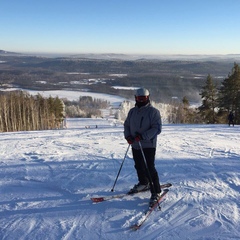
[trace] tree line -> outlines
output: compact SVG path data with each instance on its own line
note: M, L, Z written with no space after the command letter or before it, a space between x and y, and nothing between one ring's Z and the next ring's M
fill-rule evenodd
M208 75L204 86L200 94L202 98L202 105L198 109L200 115L205 123L226 123L229 112L233 112L235 116L235 123L240 125L240 68L238 64L234 63L231 73L229 73L228 77L224 79L220 87L214 82L212 77L210 74Z
M197 108L191 108L189 102L186 96L180 101L172 101L171 106L168 110L168 123L193 123L216 124L226 124L228 121L228 117L231 111L234 115L234 124L240 124L240 68L238 64L234 63L232 70L225 79L221 82L220 86L215 82L214 82L213 78L209 73L206 79L205 84L201 89L200 94L202 100L201 105Z
M0 94L0 132L22 131L43 130L60 128L63 122L65 111L64 102L57 97L55 98L50 97L48 98L43 98L40 94L36 96L32 96L25 92L21 91L5 93Z
M228 116L230 112L234 113L234 120L235 124L240 124L240 67L235 62L231 72L228 77L223 80L219 87L213 80L212 76L209 74L207 77L205 84L201 89L199 94L200 94L202 101L201 105L197 108L191 107L188 99L185 95L180 101L178 98L172 98L171 103L167 104L158 103L151 101L152 105L153 105L160 110L164 122L172 123L207 124L226 124L228 121ZM125 119L129 110L134 105L126 101L122 103L121 108L116 117L121 120Z
M36 96L32 96L25 92L21 91L15 91L17 92L0 93L0 132L20 131L39 130L54 129L62 127L63 121L65 116L72 117L84 117L101 116L101 109L105 109L109 107L109 102L99 99L94 99L90 96L80 97L78 101L71 102L67 100L63 101L56 97L43 98L40 94ZM219 86L214 82L212 76L209 74L204 85L199 93L202 99L201 106L192 109L186 96L179 102L178 99L173 99L170 104L153 103L157 108L164 110L165 116L165 120L170 123L226 123L228 114L233 111L235 118L235 123L240 125L240 67L235 62L233 67L227 78L224 79ZM120 111L117 114L116 118L123 120L130 106L128 102L124 102Z
M66 116L69 117L89 118L94 117L102 117L102 113L101 109L105 109L109 107L110 105L110 103L109 102L105 100L92 98L91 96L81 96L83 97L79 97L78 101L70 101L66 100L64 101L66 108Z

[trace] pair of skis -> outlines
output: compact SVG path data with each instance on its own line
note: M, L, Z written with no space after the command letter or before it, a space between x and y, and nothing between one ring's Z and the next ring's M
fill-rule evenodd
M125 196L137 194L145 191L140 191L135 193L126 192L128 193L117 194L109 196L97 197L92 197L91 200L95 203L97 203L110 200L112 199L121 198L125 197ZM171 187L172 185L171 183L168 183L160 185L161 189L163 189Z
M156 203L151 207L145 211L143 215L138 221L138 222L130 227L133 230L138 230L143 224L147 219L152 212L158 207L159 207L159 204L165 196L169 190L167 189L173 185L171 183L161 184L161 189L164 189L161 194ZM142 192L144 191L139 191L141 192L133 193L126 193L111 195L112 196L94 197L90 199L95 203L97 203L110 200L113 199L122 198L126 196L131 195L137 194Z

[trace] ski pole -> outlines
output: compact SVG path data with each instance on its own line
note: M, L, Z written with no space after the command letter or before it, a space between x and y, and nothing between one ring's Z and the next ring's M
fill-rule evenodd
M139 145L144 161L147 172L149 178L150 184L151 187L154 192L155 195L156 193L156 191L154 187L151 175L148 167L146 158L144 153L143 150L140 140L139 143L138 141ZM161 209L159 202L158 203L158 208Z
M113 193L114 189L115 186L120 173L123 166L123 164L126 158L130 145L131 144L129 144L126 152L123 160L119 170L116 178L115 181L111 190Z

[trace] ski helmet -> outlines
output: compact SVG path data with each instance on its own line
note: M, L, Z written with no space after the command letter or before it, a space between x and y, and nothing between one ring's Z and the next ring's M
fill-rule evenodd
M141 88L137 89L135 96L149 96L149 91L145 88Z

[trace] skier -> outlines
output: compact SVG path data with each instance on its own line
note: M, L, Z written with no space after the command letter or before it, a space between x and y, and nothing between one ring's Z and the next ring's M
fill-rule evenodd
M231 111L228 116L228 123L230 127L231 123L234 127L234 115L232 111Z
M154 205L157 201L160 195L161 191L158 173L155 167L155 155L156 151L157 135L161 133L162 124L159 110L158 110L151 105L149 97L149 92L146 88L141 88L136 91L135 98L136 103L134 107L130 110L126 119L124 123L124 136L127 141L132 147L132 152L136 170L139 182L129 192L137 192L149 189L150 187L151 195L149 205L150 207ZM149 171L147 171L146 166L142 152L140 147L141 145L147 163L147 167ZM149 183L152 181L152 184Z

